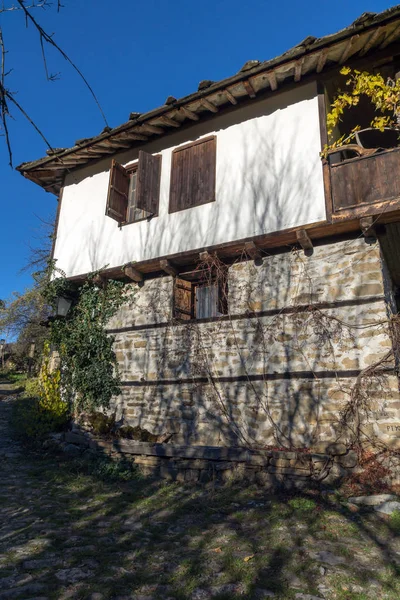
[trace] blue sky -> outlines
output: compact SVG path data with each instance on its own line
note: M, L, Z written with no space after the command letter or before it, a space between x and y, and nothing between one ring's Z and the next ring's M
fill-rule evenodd
M266 60L280 54L311 34L318 37L343 29L364 11L379 12L393 6L396 2L373 0L338 1L333 4L319 0L273 2L266 0L204 0L200 2L147 0L134 2L129 0L63 0L64 7L58 15L55 8L35 11L36 18L81 69L96 92L110 125L115 126L127 120L131 111L144 112L161 105L169 95L180 97L196 90L199 81L205 79L218 80L236 73L248 59ZM101 115L83 83L65 61L50 49L48 53L50 73L61 73L58 81L51 83L46 81L36 32L30 26L27 30L21 13L13 12L0 15L0 21L7 50L8 69L13 69L7 80L7 86L18 94L16 98L45 133L53 147L69 147L77 139L98 134L105 127ZM21 291L32 282L28 273L19 273L29 257L29 246L38 244L44 232L39 219L49 220L56 210L56 198L9 168L4 140L0 136L0 199L1 207L0 230L0 299L9 297L14 290ZM14 165L44 156L46 145L22 117L14 111L15 120L10 123Z

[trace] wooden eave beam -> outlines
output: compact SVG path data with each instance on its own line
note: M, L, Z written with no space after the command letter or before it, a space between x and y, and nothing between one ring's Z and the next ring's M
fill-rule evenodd
M102 147L97 147L99 146L95 145L86 150L89 155L94 154L100 153L103 154L109 154L111 150L112 149L106 149Z
M245 250L248 255L254 260L261 259L262 257L262 253L259 247L252 241L245 243Z
M148 140L148 136L134 132L126 132L128 133L121 134L121 135L118 139L130 141L146 141Z
M368 40L367 42L360 52L360 56L362 56L367 53L374 44L381 34L383 30L383 27L378 27L371 35Z
M115 140L107 140L99 142L98 141L97 145L102 148L106 148L117 149L122 148L129 149L131 146L131 144L124 142L123 141L119 142Z
M178 128L182 125L181 124L169 117L165 115L163 115L157 118L157 119L163 123L164 123L169 126L173 127Z
M179 111L184 117L194 121L198 121L200 119L199 115L198 115L192 111L184 107L180 107Z
M201 100L201 105L205 108L211 112L216 113L218 112L218 107L216 106L208 100L204 98L202 99Z
M165 133L165 130L161 127L145 123L144 123L139 127L139 132L143 130L148 133L160 135Z
M224 92L227 98L231 104L236 105L237 105L237 100L233 95L228 89L225 89Z
M343 64L348 58L352 52L353 47L359 38L359 34L356 34L349 39L339 60L339 64Z
M304 64L304 57L295 62L294 71L294 80L295 82L299 82L301 80L303 64Z
M382 49L386 48L399 34L400 30L400 23L392 32L385 37L379 48Z
M244 80L243 83L244 86L248 95L252 98L254 98L256 97L256 93L250 81L248 80Z
M328 55L329 52L331 48L328 47L323 49L320 54L317 63L316 72L319 73L322 71L325 65Z
M172 264L169 260L165 259L161 260L160 261L160 269L167 273L169 275L173 276L173 277L177 276L178 272L178 271Z
M270 87L272 91L276 91L278 87L278 85L275 71L270 71L272 72L267 73L267 77L269 82Z
M127 277L128 277L133 281L137 282L138 283L142 282L144 278L142 273L133 267L131 266L127 266L124 268L124 272Z
M296 231L296 234L297 240L300 245L304 251L309 251L313 249L313 245L311 240L308 235L307 231L305 229L301 229Z

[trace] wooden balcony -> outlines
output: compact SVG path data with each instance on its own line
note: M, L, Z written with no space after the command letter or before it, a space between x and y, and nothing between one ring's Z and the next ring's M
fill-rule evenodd
M394 210L400 209L400 147L346 159L337 162L339 154L331 156L329 168L330 174L330 187L332 202L332 221L342 220L367 215L374 215Z

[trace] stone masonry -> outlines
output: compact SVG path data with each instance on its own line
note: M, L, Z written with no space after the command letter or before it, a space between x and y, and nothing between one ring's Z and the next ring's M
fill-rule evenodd
M389 320L393 310L389 283L383 267L378 242L367 243L363 237L318 244L309 257L298 249L264 257L261 264L250 261L238 261L229 267L228 278L229 315L220 319L180 323L173 320L173 279L169 276L145 281L141 287L136 286L132 301L123 307L108 326L115 339L115 349L123 382L121 396L114 401L118 417L134 426L139 425L156 434L170 433L172 443L190 445L277 447L312 447L320 441L346 441L351 439L351 422L347 429L340 426L340 414L348 404L355 384L363 370L380 361L392 348ZM400 398L393 360L389 359L378 365L379 373L362 380L363 391L367 390L368 408L362 416L364 433L396 448L400 446Z

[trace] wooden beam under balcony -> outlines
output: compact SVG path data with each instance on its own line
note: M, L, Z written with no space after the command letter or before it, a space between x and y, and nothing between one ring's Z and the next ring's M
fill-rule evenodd
M374 218L372 216L368 216L360 219L360 227L362 231L365 238L376 238L376 234L374 226L375 222Z
M254 98L256 97L256 93L250 81L248 80L242 81L247 93L250 97L250 98Z
M233 95L227 88L224 92L227 98L232 105L237 105L237 100Z
M278 87L278 85L276 75L274 71L270 71L272 72L267 73L267 77L269 82L270 87L272 91L276 91Z
M309 252L313 250L313 245L311 240L306 230L304 229L299 229L301 230L297 230L296 234L297 240L300 245L305 252Z
M167 273L168 274L174 277L178 275L178 270L174 267L170 261L166 259L164 259L160 261L160 269Z
M208 110L213 113L217 113L218 111L218 107L216 106L208 100L204 98L201 100L201 104Z
M133 281L138 283L142 282L144 278L142 273L133 267L131 266L127 266L124 268L124 272L127 277L128 277Z
M179 110L180 113L185 117L194 121L198 121L200 117L197 114L190 110L184 107L181 107Z
M248 255L254 260L261 259L262 257L262 253L259 247L252 241L245 243L245 250Z

